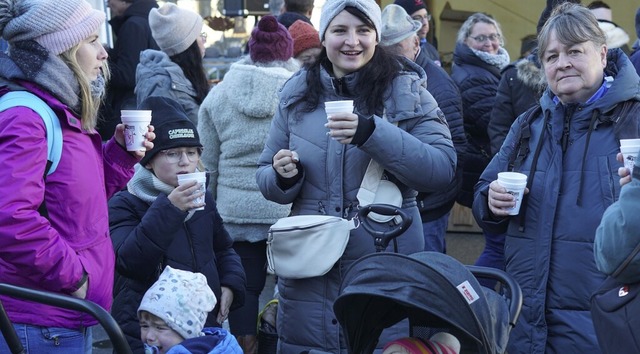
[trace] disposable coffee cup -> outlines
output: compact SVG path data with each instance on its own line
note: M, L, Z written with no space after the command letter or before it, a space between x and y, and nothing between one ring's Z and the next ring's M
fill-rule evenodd
M338 101L329 101L325 102L325 110L328 118L330 115L340 113L352 113L354 108L353 104L353 100L340 100Z
M199 189L195 192L205 192L206 190L205 183L206 185L206 172L193 172L195 173L183 174L177 174L178 180L178 184L181 185L194 180L198 182ZM204 193L201 197L197 198L193 201L196 204L201 204L205 202L205 198ZM204 210L204 206L197 208L192 210Z
M640 149L640 144L633 146L634 145L622 146L619 148L623 156L624 165L632 174L635 162L638 157L638 153Z
M144 142L145 140L145 135L148 131L148 126L151 124L152 110L121 110L121 120L125 127L124 131L125 143L127 151L132 151L145 150Z
M636 138L634 139L620 139L620 145L621 147L634 146L634 147L636 146L640 147L640 138Z
M498 174L498 183L506 189L508 193L514 196L515 202L515 206L510 209L508 215L518 215L527 182L527 176L524 174L516 172L502 172Z

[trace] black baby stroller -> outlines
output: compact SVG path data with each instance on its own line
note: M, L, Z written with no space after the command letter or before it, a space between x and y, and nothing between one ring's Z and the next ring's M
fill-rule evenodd
M405 335L427 339L436 332L447 332L457 337L461 343L461 353L501 354L505 352L509 334L519 315L522 304L522 294L519 285L506 273L496 269L464 265L450 256L434 252L424 252L408 255L386 252L380 252L358 259L346 273L341 286L340 293L334 304L335 315L341 325L350 353L373 353L382 330L408 318L410 332ZM360 219L363 227L372 234L383 250L391 238L372 230L365 215L372 210L365 207L361 211ZM497 290L482 287L475 277L491 279L498 282Z

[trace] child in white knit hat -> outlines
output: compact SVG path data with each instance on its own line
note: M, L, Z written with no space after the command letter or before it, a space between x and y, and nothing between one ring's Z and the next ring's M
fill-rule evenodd
M203 328L209 312L213 310L217 302L215 295L208 285L206 278L203 274L180 270L166 266L159 278L146 292L138 310L138 316L141 329L141 339L145 346L145 353L178 354L186 353L197 354L205 354L230 353L243 354L234 336L224 329L220 328Z

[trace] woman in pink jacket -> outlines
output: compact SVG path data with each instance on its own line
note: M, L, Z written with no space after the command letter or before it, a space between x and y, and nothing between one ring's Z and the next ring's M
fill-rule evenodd
M144 155L144 151L128 153L124 147L123 126L119 124L113 138L103 145L95 128L98 105L103 94L106 53L98 37L105 15L95 10L84 0L41 1L37 0L0 0L0 33L10 46L8 54L0 53L0 97L12 91L28 91L36 96L52 109L59 121L63 139L62 152L55 171L47 175L47 142L54 134L45 128L43 118L31 108L13 107L0 112L0 282L87 299L107 309L111 307L114 265L114 255L109 235L107 205L107 198L125 186L132 174L134 164ZM91 326L97 324L95 320L81 313L0 295L1 301L25 348L31 353L91 353ZM152 148L154 135L150 126L145 145L147 150ZM0 353L9 352L4 339L0 336Z

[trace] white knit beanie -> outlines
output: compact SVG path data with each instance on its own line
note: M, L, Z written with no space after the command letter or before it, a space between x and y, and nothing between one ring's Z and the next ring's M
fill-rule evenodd
M34 40L54 55L58 55L75 46L96 32L105 20L105 14L92 8L90 4L84 0L0 0L0 35L10 43L26 40Z
M181 53L188 49L202 32L203 20L200 15L190 10L179 7L172 3L166 3L161 7L152 9L149 14L149 23L152 33L154 39L162 51L171 56Z
M373 0L327 0L322 8L320 19L320 27L319 32L320 40L323 41L325 33L330 22L341 12L347 7L353 7L364 13L372 22L375 28L378 41L381 37L381 10L377 3Z
M146 292L138 309L138 317L141 311L146 311L162 319L169 327L177 332L185 339L198 337L204 327L208 313L213 310L217 302L215 295L208 285L206 278L203 274L180 270L166 266L159 278Z

